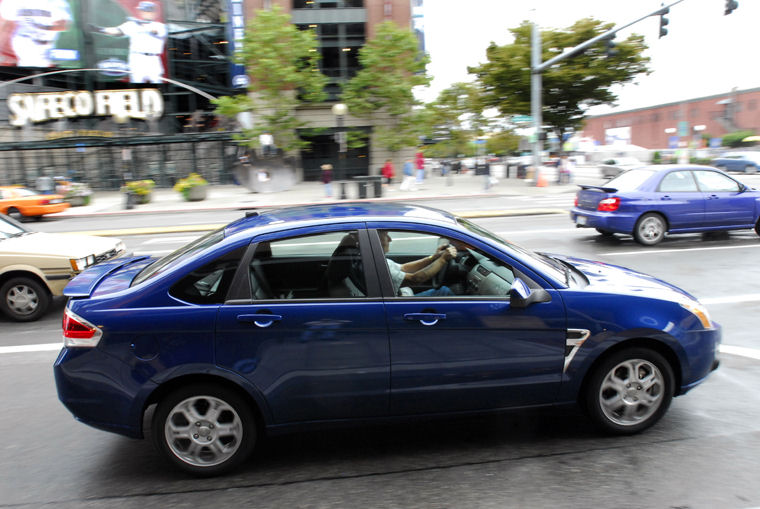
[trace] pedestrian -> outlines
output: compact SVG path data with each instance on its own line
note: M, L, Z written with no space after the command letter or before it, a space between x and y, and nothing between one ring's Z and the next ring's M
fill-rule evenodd
M567 154L562 154L559 161L557 171L558 169L558 183L560 184L567 183L571 182L575 166L573 161L568 158Z
M393 165L391 159L387 159L381 171L382 176L385 180L385 184L386 186L391 184L394 177L394 170Z
M321 179L324 185L325 195L328 199L332 197L332 188L333 166L328 163L321 165Z
M414 190L414 183L415 179L414 174L414 164L412 159L408 159L405 163L403 167L403 172L404 176L401 185L401 190Z
M424 155L422 151L418 151L415 157L415 162L417 171L417 175L416 180L418 185L422 185L424 183L425 173L425 164Z
M136 8L139 18L129 17L121 25L110 27L101 27L90 23L89 30L95 32L115 37L127 36L129 40L129 50L128 63L131 83L163 83L164 71L162 57L168 33L167 25L157 20L159 16L158 5L150 0L144 0L139 2Z

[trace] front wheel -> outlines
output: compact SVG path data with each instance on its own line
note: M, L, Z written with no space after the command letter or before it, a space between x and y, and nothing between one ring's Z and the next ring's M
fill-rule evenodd
M14 207L10 207L6 212L6 215L10 217L15 220L20 222L24 220L24 217L18 209Z
M50 297L46 289L36 281L27 277L15 277L7 281L0 289L0 310L13 320L24 322L38 320L46 311L50 302Z
M658 214L652 213L646 213L637 222L634 229L634 237L636 241L643 245L650 246L657 244L664 238L667 228L664 218Z
M224 387L212 384L198 384L184 387L172 393L158 404L152 423L152 436L157 449L173 464L184 471L195 475L206 476L218 475L237 466L249 456L256 442L256 430L254 414L249 404L237 393Z
M669 407L674 391L674 376L671 366L658 352L644 348L629 348L616 353L603 360L592 374L585 393L585 405L589 415L596 425L605 431L620 434L631 434L639 432L655 424L662 417Z
M759 218L755 225L754 229L756 233L756 234L760 236L760 218Z

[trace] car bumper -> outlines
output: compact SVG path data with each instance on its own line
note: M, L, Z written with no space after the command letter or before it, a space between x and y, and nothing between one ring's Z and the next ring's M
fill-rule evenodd
M685 353L687 357L686 362L688 369L683 369L682 383L676 395L684 394L704 381L720 364L719 351L722 335L722 327L713 321L713 328L708 330L690 331L681 340L683 345L688 345Z
M571 210L570 216L573 223L580 228L594 228L617 233L631 234L638 218L638 213L612 212L603 212L581 209L576 207Z

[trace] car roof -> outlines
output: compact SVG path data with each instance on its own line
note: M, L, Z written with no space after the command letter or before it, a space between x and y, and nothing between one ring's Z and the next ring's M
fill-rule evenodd
M249 212L246 217L232 223L227 226L225 230L226 237L248 229L257 228L267 229L266 227L274 225L283 226L306 226L316 224L372 221L433 222L441 224L456 225L456 219L454 215L445 211L418 205L400 203L368 202L347 202L287 207Z

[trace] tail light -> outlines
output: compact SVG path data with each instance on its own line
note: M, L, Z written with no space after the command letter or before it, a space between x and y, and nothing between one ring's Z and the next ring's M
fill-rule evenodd
M86 347L91 348L97 345L102 335L102 330L89 322L76 315L67 308L64 310L62 327L63 329L64 347Z
M574 200L574 207L576 207L577 209L578 205L579 199L577 195L576 196Z
M615 211L619 208L620 204L620 198L615 197L613 198L608 198L601 200L598 204L597 210L601 212L608 212Z
M46 199L42 199L44 200L40 200L40 204L42 205L46 205L50 204L50 200Z

